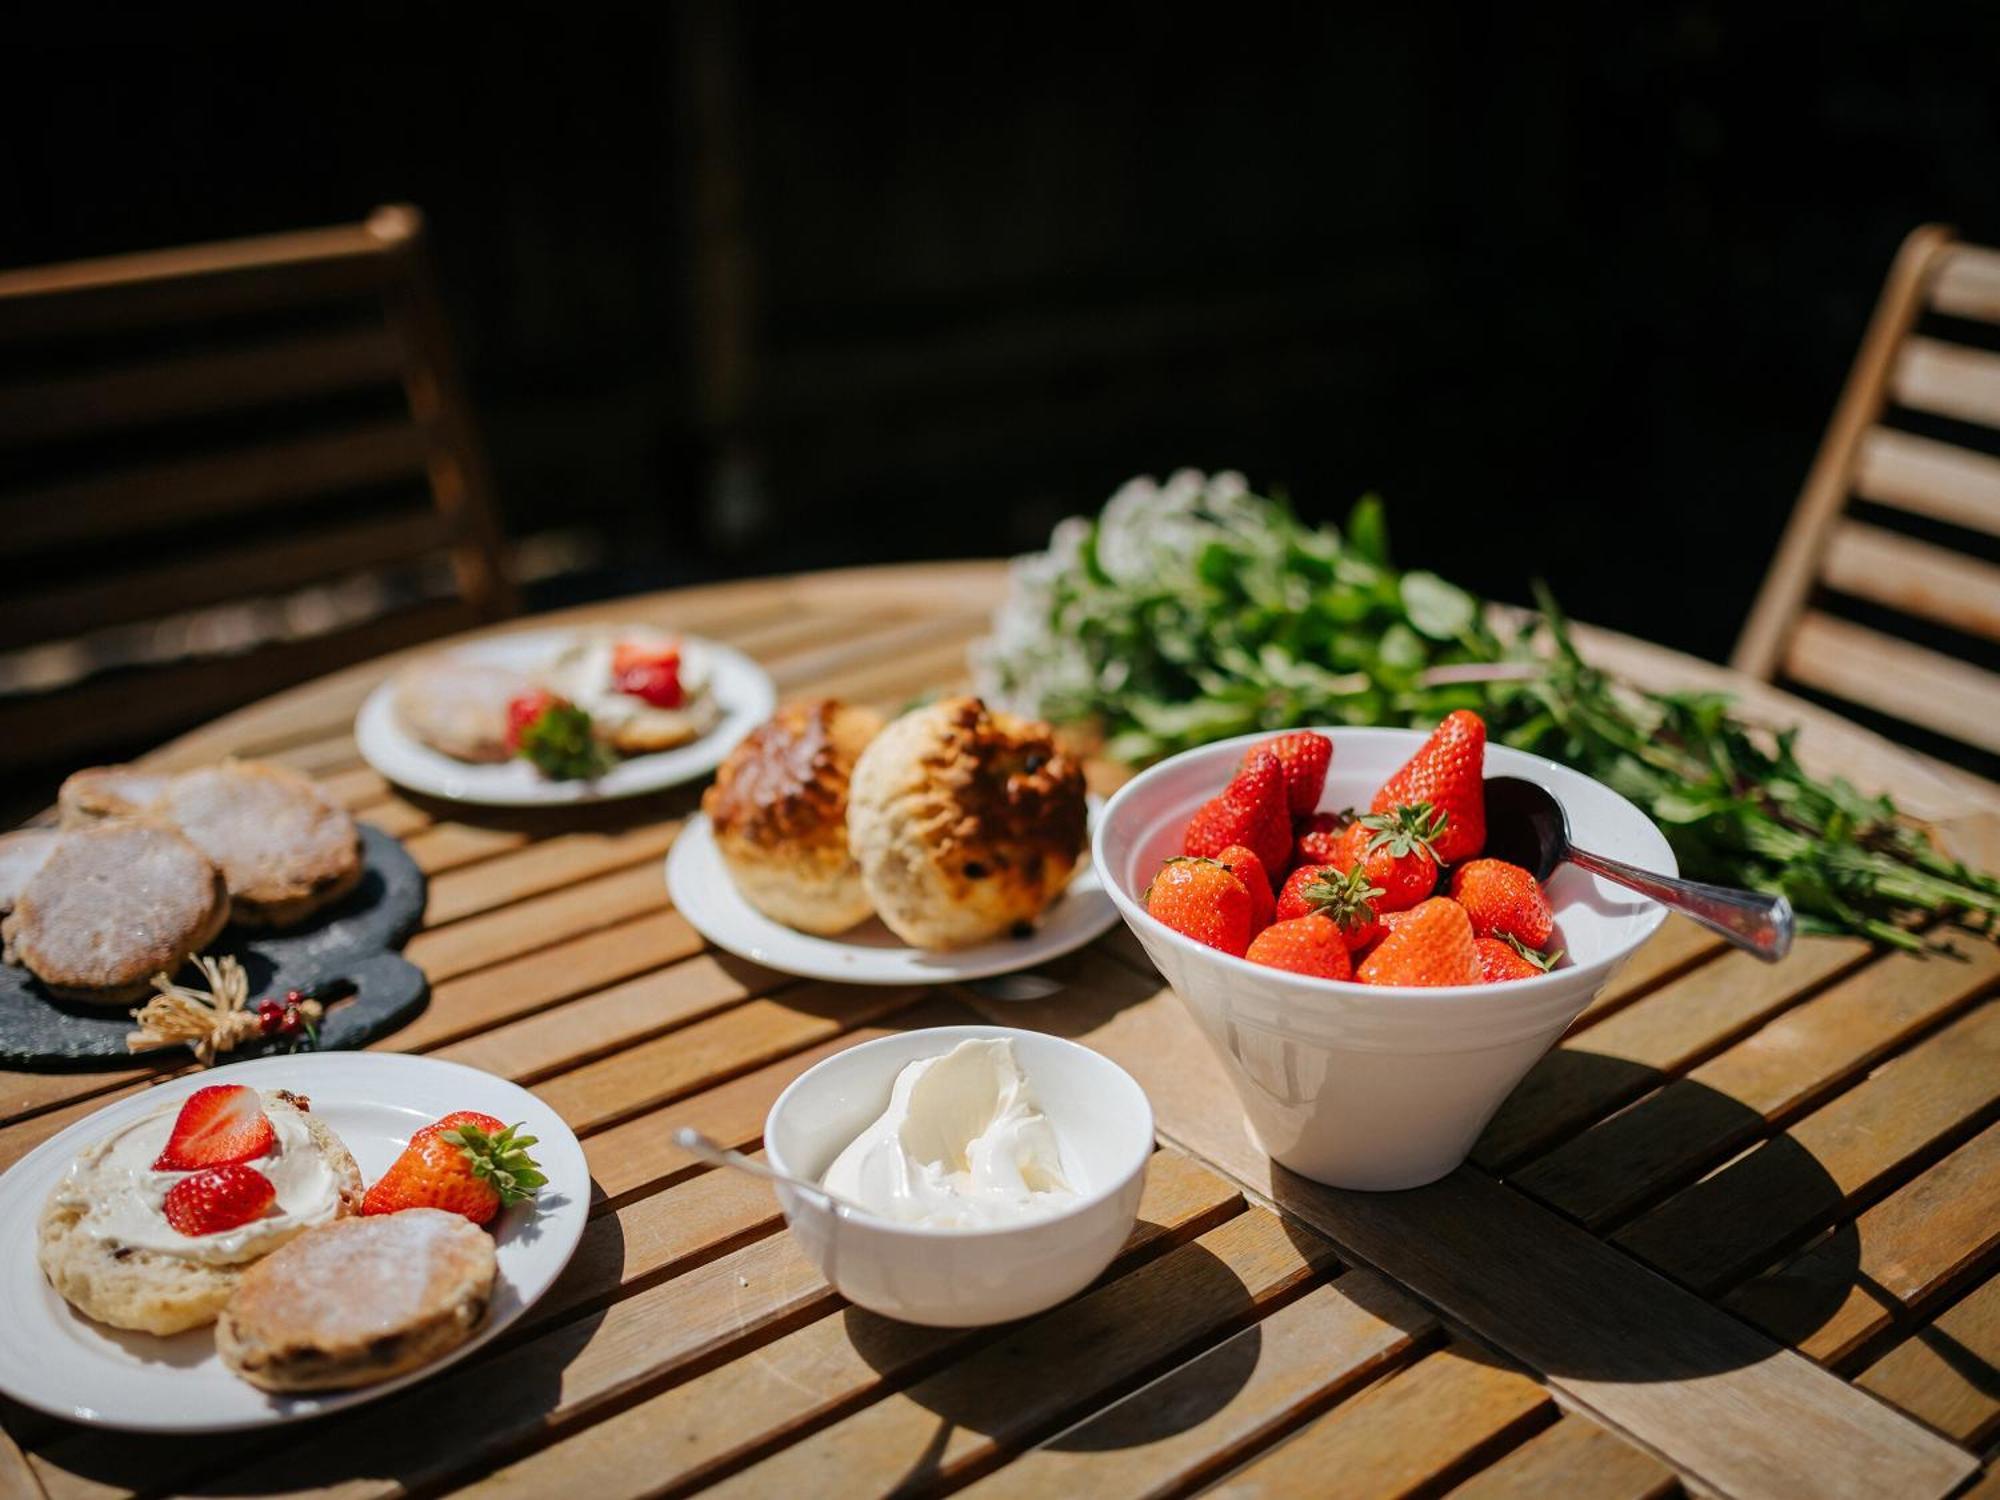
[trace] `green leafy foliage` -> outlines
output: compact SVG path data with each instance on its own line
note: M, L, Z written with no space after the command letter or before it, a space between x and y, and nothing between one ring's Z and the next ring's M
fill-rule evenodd
M590 716L585 710L566 702L552 702L520 732L518 752L551 779L588 779L602 774L614 763L613 755L594 735Z
M1502 632L1479 600L1433 574L1393 569L1383 505L1372 495L1356 505L1344 530L1302 525L1283 501L1252 495L1238 476L1180 473L1161 486L1135 480L1096 519L1064 521L1045 553L1017 562L1011 596L973 657L982 692L1015 709L1091 730L1112 756L1138 765L1219 737L1304 724L1429 726L1460 706L1482 714L1493 740L1558 759L1602 780L1647 810L1663 828L1688 876L1788 895L1808 930L1856 933L1904 947L1922 946L1917 928L1951 913L1990 927L2000 908L2000 882L1943 856L1922 826L1840 780L1818 781L1798 765L1790 733L1772 735L1734 718L1728 698L1711 693L1648 693L1616 683L1579 656L1555 600L1538 588L1540 614Z

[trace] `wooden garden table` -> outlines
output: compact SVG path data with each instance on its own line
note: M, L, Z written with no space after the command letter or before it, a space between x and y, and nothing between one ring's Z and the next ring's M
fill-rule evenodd
M1044 1001L1004 1005L973 989L889 990L801 982L710 950L668 904L660 861L695 798L691 790L582 811L499 813L406 797L358 763L348 725L384 661L250 707L159 752L163 766L237 753L281 760L322 777L357 814L402 838L432 879L426 927L408 946L436 986L428 1011L382 1045L467 1062L534 1087L582 1136L594 1178L591 1227L560 1285L493 1349L417 1388L319 1423L236 1439L157 1440L84 1430L5 1406L0 1492L73 1496L162 1492L621 1496L702 1490L790 1496L908 1491L1055 1495L1174 1494L1215 1482L1241 1495L1658 1495L1672 1491L1908 1497L2000 1490L1986 1464L2000 1419L2000 1057L2000 949L1969 938L1962 962L1883 955L1854 940L1808 939L1776 968L1727 952L1691 926L1670 922L1507 1103L1467 1167L1434 1187L1391 1196L1336 1193L1277 1172L1245 1141L1235 1099L1134 943L1121 931L1050 969L1064 988ZM791 1242L763 1185L701 1168L669 1144L677 1123L753 1149L768 1103L805 1066L865 1036L982 1015L1080 1036L1132 1068L1153 1096L1162 1135L1134 1239L1095 1291L1038 1319L995 1331L938 1331L899 1325L842 1305ZM996 565L968 564L830 574L682 591L573 612L570 618L650 619L731 640L767 663L785 692L829 692L888 708L954 679L1001 586ZM1995 791L1753 687L1752 707L1808 717L1807 758L1895 791L1993 855ZM0 1074L0 1165L155 1073ZM1652 681L1730 680L1687 659L1592 632L1588 649Z

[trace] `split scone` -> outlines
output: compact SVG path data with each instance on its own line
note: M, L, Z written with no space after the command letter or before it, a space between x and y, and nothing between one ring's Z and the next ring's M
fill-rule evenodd
M226 1366L250 1384L272 1391L328 1390L371 1384L422 1367L466 1341L484 1321L497 1272L493 1238L458 1214L430 1208L412 1208L389 1214L343 1219L305 1233L247 1271L217 1321L216 1348Z
M1 930L7 960L25 966L56 997L97 1004L126 1005L149 992L154 973L173 973L217 936L231 916L231 902L221 872L202 851L172 828L151 821L115 819L58 834L18 892ZM36 857L31 845L22 860Z
M961 695L914 710L893 722L863 750L853 771L848 810L849 844L874 910L891 930L913 946L936 950L967 946L1028 928L1068 884L1085 843L1087 810L1081 767L1057 747L1049 726L990 711L979 698Z
M82 1313L115 1327L166 1336L213 1322L249 1268L305 1230L359 1212L363 1191L359 1169L339 1137L309 1113L309 1101L289 1093L218 1084L119 1128L81 1152L44 1205L38 1231L38 1261L53 1288ZM254 1170L274 1189L267 1209L246 1221L209 1233L187 1234L170 1222L167 1200L178 1186L212 1168L162 1168L170 1141L194 1140L198 1145L242 1141L259 1119L267 1125L230 1157L261 1146L255 1155L228 1164L229 1171Z
M805 932L835 935L867 919L873 910L848 841L847 819L850 778L860 753L882 728L882 719L870 710L822 699L788 704L731 750L702 799L720 852L743 897L772 919Z
M174 776L152 814L172 823L222 870L231 896L233 921L244 927L279 928L295 925L350 892L361 879L363 863L358 831L351 817L307 777L281 766L251 761L229 761Z
M707 653L669 634L636 625L584 635L559 654L548 675L554 692L588 713L596 738L621 756L655 753L689 743L714 728L722 713L709 685Z
M141 816L163 798L170 778L166 774L146 772L125 764L86 768L73 773L63 782L57 798L64 828L85 826L108 818Z
M405 728L423 743L445 755L469 763L499 763L509 760L514 752L509 742L509 706L516 698L542 685L536 674L497 664L480 662L449 654L422 660L399 674L394 699L395 713Z

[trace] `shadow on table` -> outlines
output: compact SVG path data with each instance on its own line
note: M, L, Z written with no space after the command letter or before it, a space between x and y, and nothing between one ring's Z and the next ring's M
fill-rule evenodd
M391 1480L404 1490L422 1489L530 1443L561 1402L564 1372L593 1338L606 1313L597 1303L608 1294L624 1261L623 1235L615 1215L602 1215L540 1307L463 1362L381 1401L297 1424L222 1435L150 1436L102 1431L51 1420L46 1435L31 1435L30 1445L61 1471L117 1489L156 1493L194 1488L207 1495L244 1496L337 1486L359 1480ZM557 1326L527 1325L536 1311L592 1309Z
M1109 1397L1119 1396L1176 1367L1214 1334L1255 1317L1257 1306L1237 1272L1203 1246L1188 1243L1140 1269L1109 1280L1045 1314L989 1333L980 1344L901 1393L941 1419L929 1442L893 1488L898 1492L924 1490L941 1477L955 1432L981 1433L1010 1450L1026 1446ZM1152 1403L1143 1436L1138 1426L1092 1438L1065 1433L1056 1446L1114 1447L1156 1440L1199 1423L1231 1401L1256 1368L1261 1338L1254 1324L1206 1355L1215 1362L1171 1405ZM910 1355L908 1326L850 1307L845 1328L857 1352L887 1378L895 1379ZM1199 1328L1177 1339L1169 1331L1175 1310L1199 1310Z

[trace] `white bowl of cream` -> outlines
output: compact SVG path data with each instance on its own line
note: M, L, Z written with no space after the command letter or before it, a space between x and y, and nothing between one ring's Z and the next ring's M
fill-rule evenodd
M773 1168L823 1185L834 1198L776 1187L790 1229L830 1282L852 1302L891 1317L933 1326L979 1326L1030 1316L1084 1289L1109 1263L1132 1232L1153 1142L1152 1111L1142 1089L1123 1069L1085 1046L1041 1033L994 1026L958 1026L891 1035L840 1052L801 1075L776 1099L765 1124L764 1145Z

